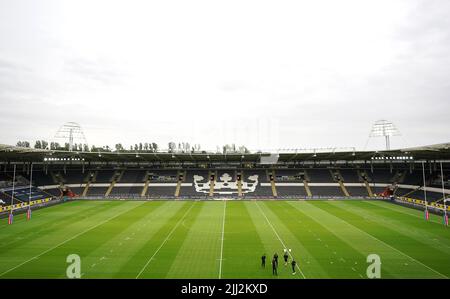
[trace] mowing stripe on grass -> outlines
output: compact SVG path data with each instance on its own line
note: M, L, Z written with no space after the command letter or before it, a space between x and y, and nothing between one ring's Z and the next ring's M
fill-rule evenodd
M308 208L307 203L303 202L284 202L279 204L271 210L280 218L284 220L286 226L293 232L300 232L299 236L303 237L301 241L310 252L314 252L314 255L320 264L327 270L329 277L336 278L360 278L359 274L365 272L364 264L366 260L366 256L338 236L337 234L339 230L333 230L326 226L327 222L335 224L331 217L323 216L316 220L315 217L316 212ZM288 219L295 219L295 221L288 221Z
M179 220L189 207L189 203L185 201L172 201L165 203L167 210L160 215L156 215L146 223L138 228L139 232L135 236L136 243L132 244L134 247L133 251L126 254L116 250L120 257L121 262L119 268L110 276L114 278L135 278L138 273L142 268L144 264L157 248L178 220ZM149 267L142 275L141 273L141 278L148 278L148 274ZM156 258L152 261L152 270L154 270ZM172 235L172 239L177 239L178 236ZM150 202L149 205L154 204L154 202ZM118 244L119 248L121 248L120 242ZM164 277L162 275L157 277L158 278ZM193 211L188 215L191 216Z
M14 227L10 230L12 236L8 235L0 240L3 241L0 245L0 251L3 254L16 249L15 244L19 243L23 246L30 243L34 240L41 238L48 238L48 237L59 233L58 228L63 227L68 227L65 225L71 225L75 226L76 222L81 222L90 217L99 215L101 212L109 210L113 206L122 205L125 203L109 202L108 204L94 205L82 205L75 208L70 206L70 210L66 209L63 211L69 213L62 213L56 217L52 215L55 211L56 206L46 208L45 219L40 212L44 210L39 210L33 213L33 219L18 228ZM7 242L3 242L9 237L14 239ZM49 215L48 211L52 212Z
M129 262L129 256L138 249L141 244L145 242L152 230L147 225L155 226L158 222L158 218L165 214L169 214L175 202L168 203L159 201L160 202L147 202L138 208L138 210L134 210L112 222L104 226L100 230L92 231L81 238L77 239L77 242L71 247L80 248L77 253L81 256L85 265L91 265L91 268L86 268L83 277L92 278L102 277L105 275L112 276L117 273L123 264ZM145 228L143 235L144 238L138 234ZM90 244L87 249L84 244ZM127 276L134 277L135 273Z
M36 214L42 215L45 214L54 214L54 211L59 210L64 210L64 213L67 207L75 208L80 205L81 201L68 201L70 202L66 202L47 206L43 208L34 209L33 212L33 218L34 220ZM17 227L15 224L24 223L28 222L27 218L26 217L26 213L15 213L14 219L14 225L8 225L7 218L3 218L0 222L0 229L7 228Z
M173 235L169 241L157 257L159 262L153 261L153 272L145 277L159 277L184 279L207 278L217 279L220 261L221 236L223 220L223 202L219 201L204 201L196 204L196 205ZM226 254L227 247L224 246L224 252L223 267L226 261L225 257L232 257ZM228 217L229 211L229 206L227 202L227 209L226 214ZM226 275L222 270L222 278Z
M414 258L400 250L390 245L369 233L350 223L343 218L339 215L332 213L334 215L355 228L357 230L369 236L373 239L383 244L393 250L410 259L410 260L415 262L430 270L435 273L444 278L448 278L447 276L434 269ZM340 207L336 207L337 209L341 209ZM350 212L346 211L344 212L348 213ZM331 204L327 203L325 203L329 205ZM327 211L330 213L332 212Z
M126 210L122 211L107 219L87 229L86 229L79 233L64 241L59 243L56 245L25 261L7 270L2 273L0 273L0 277L24 265L35 259L36 259L45 254L55 249L76 238L100 226L116 218L125 213L129 210L131 210L131 208Z
M284 248L287 249L287 248L285 245L285 244L277 232L274 227L269 220L264 212L260 207L258 203L256 201L256 204L259 210L264 217L278 239L281 243ZM299 271L303 277L304 278L306 278L302 271L298 265L298 264L296 265ZM290 256L292 260L293 258L290 252L288 250L288 252Z
M379 231L387 231L392 232L389 234L390 238L384 243L390 243L392 246L401 251L402 245L407 243L410 244L407 249L414 248L411 252L410 256L417 261L441 274L446 273L446 278L449 273L447 267L443 267L443 261L448 261L450 257L447 248L445 244L443 248L432 241L431 233L427 231L417 232L412 225L406 221L402 224L393 223L404 216L393 212L390 217L385 217L381 215L377 216L380 212L376 208L371 206L367 207L363 201L357 201L350 205L347 201L335 209L345 210L354 217L359 217L364 219L371 224L368 228L380 228L380 230L375 230L373 235L377 235ZM444 232L443 227L427 222L422 219L416 219L413 223L414 226L423 226L429 229L436 228ZM402 226L409 226L409 230L405 230ZM366 215L363 217L359 216L362 214ZM331 205L335 206L337 204L333 203ZM386 222L390 222L388 226ZM391 220L390 218L396 219Z
M0 248L0 273L9 269L25 261L43 251L92 226L102 221L123 210L129 203L117 201L99 205L89 202L83 202L83 205L79 206L80 215L76 219L75 215L70 216L74 205L70 205L64 210L56 209L55 213L59 215L56 219L51 211L55 208L54 206L46 208L47 213L42 216L38 211L31 221L21 224L18 230L35 225L37 225L37 232L26 235L18 233L14 241L4 247ZM72 218L70 222L66 222L65 215L69 215L68 218ZM98 207L98 213L92 210L92 206ZM32 269L34 268L27 263L27 268ZM47 223L47 218L55 220ZM12 274L11 272L4 276L8 277ZM51 272L49 268L47 268L47 273ZM47 225L41 225L44 221ZM20 270L19 272L24 272L24 270Z
M404 257L395 252L393 252L375 240L359 231L356 230L351 226L332 214L316 206L317 203L313 204L309 201L303 201L301 202L291 202L290 204L313 219L346 244L358 252L356 255L352 250L349 251L345 250L344 253L349 255L347 262L353 261L353 266L349 263L350 268L354 274L361 273L365 275L367 266L366 261L366 257L370 254L375 252L379 254L383 253L383 258L388 262L383 262L382 273L383 277L391 278L395 277L408 278L410 273L411 268L399 263ZM328 248L338 250L343 248L332 242ZM321 238L326 238L326 234L319 232Z
M176 224L161 244L154 253L148 260L144 266L141 270L136 277L136 279L140 277L141 275L145 270L153 259L164 245L165 244L176 229L184 220L184 219L188 214L194 205L194 203L193 202L187 211L186 211L182 217Z
M222 229L221 246L220 258L219 271L219 279L221 279L222 275L222 269L223 253L224 235L225 224L226 210L226 200L224 200L224 205L223 218Z
M383 207L383 208L398 212L399 213L410 216L416 219L424 219L424 212L423 210L419 210L407 205L405 206L398 204L390 202L384 201L378 201L370 200L372 201L367 201L368 204L379 207ZM431 213L430 214L430 218L429 222L438 224L442 224L442 216L437 216ZM439 218L441 219L436 219Z
M349 211L359 215L365 213L364 217L378 225L383 226L399 234L412 239L420 246L429 248L428 255L447 255L450 261L450 240L441 237L447 237L447 234L442 235L444 227L441 225L430 223L422 219L414 219L403 214L378 206L369 205L364 202L355 202L354 204L342 203ZM369 209L371 213L366 213Z
M270 249L279 247L278 240L274 240L272 231L268 231L271 247L266 247L260 239L261 226L268 227L264 219L256 209L253 202L231 201L227 201L226 214L226 224L225 237L226 245L223 250L223 259L222 278L239 278L243 279L256 278L273 278L271 269L263 268L261 264L260 255L273 251ZM257 225L260 230L257 230Z
M9 225L5 224L0 226L2 233L0 240L11 238L11 236L21 235L36 231L36 229L43 227L47 227L56 221L58 221L75 216L79 216L80 211L88 210L92 209L92 206L85 206L79 202L69 202L47 207L45 208L34 210L33 213L32 221L26 221L26 213L17 215L15 215L13 224ZM77 203L77 205L73 204Z
M450 254L442 251L450 244L448 230L442 225L425 221L419 218L421 212L386 202L351 201L266 201L262 202L248 201L214 201L193 203L189 201L147 202L125 201L82 201L65 203L36 211L32 221L16 222L8 227L0 227L0 278L63 278L67 267L66 256L70 253L77 253L82 259L82 278L135 278L146 262L149 263L138 278L289 278L296 279L305 277L312 278L357 278L366 272L367 263L365 256L372 253L378 253L383 259L382 278L434 278L449 277L448 261ZM273 276L271 269L261 267L260 254L280 252L280 246L292 248L291 258L296 257L298 275L291 275L291 267L279 267L279 276ZM17 218L26 219L23 214Z

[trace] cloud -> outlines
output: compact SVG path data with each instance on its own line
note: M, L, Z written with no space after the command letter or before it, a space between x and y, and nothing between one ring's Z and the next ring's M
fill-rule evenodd
M0 58L0 72L6 75L6 73L28 72L31 72L31 68L28 67L15 62L5 60Z
M83 80L91 80L108 85L119 84L123 78L124 74L116 70L111 64L100 59L95 60L82 57L78 57L74 58L70 58L64 61L63 71L73 75Z
M450 121L446 114L450 109L450 20L446 15L450 8L448 1L348 1L309 2L282 1L276 5L266 1L230 1L224 4L207 1L177 1L173 3L138 1L132 6L124 3L51 1L25 11L18 2L0 3L0 120L3 143L15 143L17 139L50 136L64 121L76 121L83 126L91 143L113 145L117 142L132 143L139 142L139 138L162 142L184 140L212 148L224 142L248 142L249 147L294 147L364 146L372 123L380 118L392 120L399 128L407 142L399 140L397 146L448 142Z

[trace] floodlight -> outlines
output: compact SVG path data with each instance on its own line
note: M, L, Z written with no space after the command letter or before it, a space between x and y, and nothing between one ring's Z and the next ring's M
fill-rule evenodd
M385 137L386 141L386 150L390 150L390 136L399 136L400 134L399 130L398 130L392 122L385 120L379 120L374 123L374 124L370 133L369 137Z

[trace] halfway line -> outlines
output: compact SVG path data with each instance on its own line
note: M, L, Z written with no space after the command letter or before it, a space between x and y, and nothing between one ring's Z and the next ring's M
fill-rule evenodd
M220 260L219 269L219 279L221 279L222 275L222 268L223 252L224 234L225 221L226 209L226 200L223 201L225 202L224 205L223 218L222 229L221 246Z

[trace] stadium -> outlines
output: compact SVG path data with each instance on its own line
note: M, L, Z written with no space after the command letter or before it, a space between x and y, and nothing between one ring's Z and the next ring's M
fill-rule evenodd
M1 0L0 5L0 289L2 298L44 296L106 297L108 292L118 297L235 296L318 297L330 292L329 298L374 295L387 296L399 291L399 297L447 295L450 278L450 240L448 216L450 212L450 24L448 0L322 0L318 1L298 0L177 0L163 1L141 0Z
M174 152L92 152L38 149L2 145L0 149L0 197L3 203L1 209L0 278L70 278L70 264L78 258L81 263L80 278L281 278L292 279L325 278L424 278L449 278L450 270L447 199L450 193L450 143L405 149L378 151L323 151L287 153L218 153ZM370 259L371 254L380 258L381 270L372 272L367 269L375 260ZM270 261L276 252L280 257L280 264L274 276ZM261 266L261 255L267 255L267 266ZM286 264L281 261L283 255L287 255ZM291 269L292 259L297 262Z

